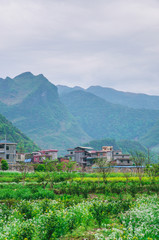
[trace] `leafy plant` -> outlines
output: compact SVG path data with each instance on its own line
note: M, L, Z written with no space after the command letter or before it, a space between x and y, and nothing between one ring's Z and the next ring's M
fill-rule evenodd
M4 170L8 170L9 166L8 168L8 162L4 159L2 159L1 162L1 169Z

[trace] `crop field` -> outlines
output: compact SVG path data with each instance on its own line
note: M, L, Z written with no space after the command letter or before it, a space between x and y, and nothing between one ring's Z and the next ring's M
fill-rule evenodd
M145 174L140 178L136 175L125 175L121 173L112 173L104 180L101 173L85 173L55 172L27 173L27 174L11 172L0 172L0 240L42 240L57 239L62 240L77 239L100 240L105 239L112 240L116 239L159 240L159 200L158 196L159 190L159 180L158 176L152 177Z

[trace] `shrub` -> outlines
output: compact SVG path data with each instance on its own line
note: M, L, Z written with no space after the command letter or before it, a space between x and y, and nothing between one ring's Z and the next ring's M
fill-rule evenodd
M105 202L94 202L92 206L91 208L90 206L90 211L95 219L99 227L101 227L101 225L104 219L106 218L107 214L106 207L104 203Z
M44 164L39 164L36 169L36 171L41 172L46 170L46 168Z
M27 222L22 222L20 226L19 225L18 230L15 237L16 237L17 240L22 240L26 239L28 240L32 240L32 237L34 233L34 225L29 221L25 221Z
M2 159L1 162L1 169L4 170L8 170L8 162L6 160Z
M29 203L31 202L23 201L22 201L19 206L19 209L18 209L21 215L23 215L23 216L24 219L28 219L32 218L32 212L33 208L31 204Z

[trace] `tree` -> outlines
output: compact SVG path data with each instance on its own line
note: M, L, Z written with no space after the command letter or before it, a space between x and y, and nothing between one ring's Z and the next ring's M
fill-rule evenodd
M70 161L69 162L65 164L67 172L72 172L74 170L76 163L77 162Z
M131 158L130 158L134 163L136 167L137 172L140 182L140 186L142 183L142 178L144 173L143 169L142 169L144 165L145 165L147 160L146 155L142 152L134 151L136 152L132 152L131 154Z
M1 162L1 169L4 170L8 170L8 162L6 160L2 159Z
M39 164L36 169L37 172L44 172L46 169L44 164Z
M33 166L31 165L29 165L24 162L20 162L18 167L20 172L21 172L21 177L23 181L23 185L24 185L26 177L27 177L28 173L29 172L33 170Z
M57 159L53 160L51 160L47 158L47 159L43 161L45 165L46 171L49 172L55 172L56 170L56 163L59 161Z
M101 173L102 173L104 183L106 184L108 175L110 174L111 167L110 162L106 157L102 158L97 158L95 161L95 163L97 167L97 171Z

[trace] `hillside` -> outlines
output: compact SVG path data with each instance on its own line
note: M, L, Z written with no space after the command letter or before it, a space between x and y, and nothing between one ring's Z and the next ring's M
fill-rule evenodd
M22 151L26 152L30 152L39 150L39 147L30 139L18 129L17 128L13 126L14 125L3 116L0 113L0 140L4 140L6 135L8 141L18 143L17 146L17 151L21 149Z
M35 76L30 73L24 73L12 79L0 79L0 88L4 90L9 84L11 81L11 86L7 89L7 93L5 98L1 97L1 104L0 102L1 109L1 113L11 120L13 124L30 137L42 148L57 148L62 151L71 146L85 142L91 139L80 127L74 118L60 100L57 92L57 88L45 78L42 74Z
M97 86L92 86L86 89L86 90L79 87L73 87L73 88L65 86L60 85L56 86L58 87L59 95L61 96L65 94L70 93L73 91L80 90L87 91L85 92L91 93L109 102L116 104L118 104L132 108L139 109L148 109L159 110L159 96L153 96L145 94L140 94L128 92L118 91L114 89L105 87Z
M157 121L153 127L141 138L140 137L140 142L146 146L152 149L153 151L158 152L159 152L159 121Z
M142 145L138 142L136 141L126 140L122 140L116 141L115 139L111 139L105 138L107 139L98 140L94 140L89 142L83 145L85 146L89 146L96 150L101 150L102 148L102 146L113 146L113 149L116 150L123 150L121 151L125 154L130 154L134 151L138 151L145 152L146 154L147 149Z
M79 123L80 125L88 135L95 139L109 138L120 139L138 139L142 136L146 134L148 130L152 127L157 119L159 119L159 111L151 110L138 109L134 109L110 103L90 93L83 91L74 91L67 94L61 96L61 99Z
M73 88L58 86L58 89L60 93L60 99L58 94L57 87L46 79L42 74L36 76L29 72L21 74L12 79L8 77L5 79L0 79L0 112L18 128L37 143L40 148L57 148L62 155L67 149L89 141L95 139L113 138L117 140L126 139L132 140L133 139L137 140L146 135L159 118L159 111L146 109L136 109L112 103L78 87Z

